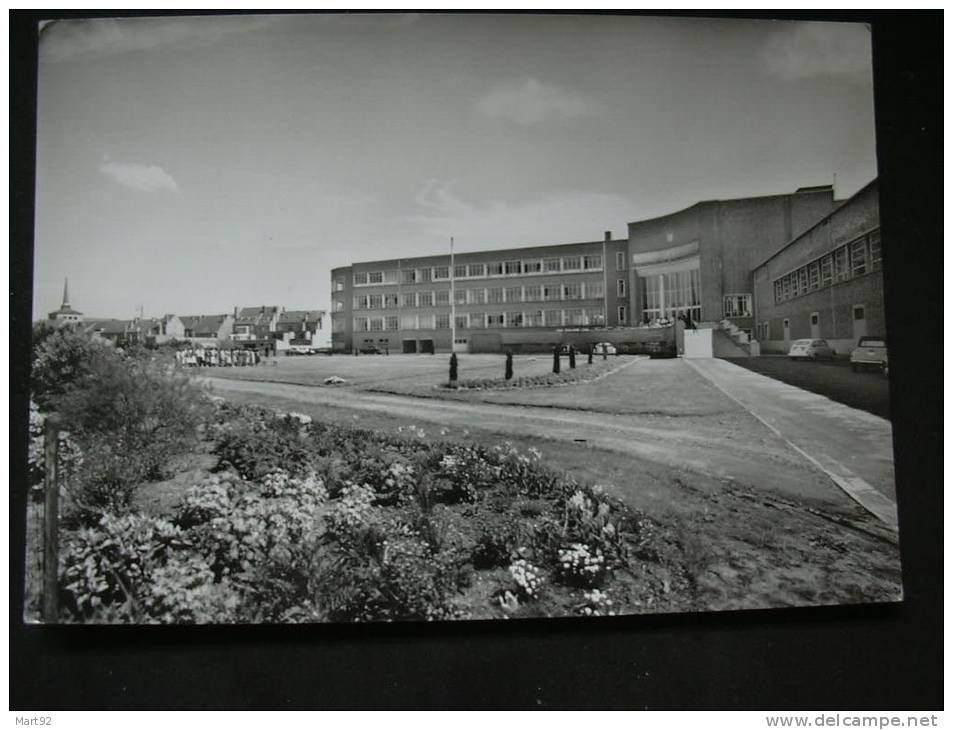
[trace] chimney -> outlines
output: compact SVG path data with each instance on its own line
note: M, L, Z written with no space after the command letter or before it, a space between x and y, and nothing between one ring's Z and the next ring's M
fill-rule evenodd
M605 231L604 238L605 242L611 242L612 238L612 232L610 231Z

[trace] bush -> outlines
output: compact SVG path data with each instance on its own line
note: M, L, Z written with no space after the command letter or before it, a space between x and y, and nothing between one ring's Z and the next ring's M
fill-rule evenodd
M121 361L123 357L110 346L68 328L63 328L52 331L48 328L40 327L35 330L32 355L31 392L33 400L45 411L51 409L54 399L68 392L81 380L90 375L93 359L109 359Z
M183 374L151 362L118 357L114 352L93 351L84 364L85 372L75 380L67 391L51 399L51 404L61 415L65 426L84 454L83 464L77 471L77 487L72 494L83 509L121 511L127 507L132 493L140 482L165 478L171 462L197 442L198 428L205 416L207 403L203 393Z

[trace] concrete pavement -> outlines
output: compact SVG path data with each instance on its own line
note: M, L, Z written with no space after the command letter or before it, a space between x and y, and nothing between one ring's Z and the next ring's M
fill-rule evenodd
M833 401L827 398L756 373L724 360L685 360L693 369L749 412L806 459L822 470L848 495L890 527L897 529L897 517L893 459L892 428L890 422L880 417Z

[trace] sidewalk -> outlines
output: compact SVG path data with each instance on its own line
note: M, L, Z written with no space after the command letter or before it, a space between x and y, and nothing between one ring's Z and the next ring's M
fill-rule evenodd
M702 376L743 407L808 460L823 471L852 498L890 527L897 529L897 520L893 460L892 428L890 422L877 416L835 402L827 398L756 373L724 360L684 360Z

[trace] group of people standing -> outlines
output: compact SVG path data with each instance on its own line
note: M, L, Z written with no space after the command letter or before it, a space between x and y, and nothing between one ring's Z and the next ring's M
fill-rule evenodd
M184 367L235 367L254 366L260 364L262 358L257 350L205 348L177 350L175 354L177 363Z

